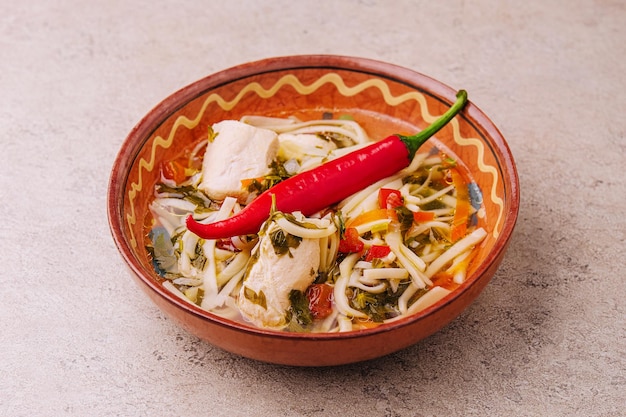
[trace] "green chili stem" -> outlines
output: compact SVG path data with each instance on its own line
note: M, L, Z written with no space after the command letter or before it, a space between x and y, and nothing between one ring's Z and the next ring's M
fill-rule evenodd
M428 127L414 135L410 136L397 135L400 140L405 144L409 152L409 159L412 160L420 146L428 139L436 133L454 118L464 107L467 101L467 92L464 90L459 90L456 96L457 100L447 111Z

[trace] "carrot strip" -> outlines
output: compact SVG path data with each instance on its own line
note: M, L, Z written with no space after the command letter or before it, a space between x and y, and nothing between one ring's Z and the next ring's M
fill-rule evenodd
M452 178L455 186L457 195L456 198L457 201L454 215L452 223L451 236L451 241L454 242L460 239L466 235L471 206L468 186L457 169L451 169Z
M379 220L387 219L391 219L393 221L397 221L397 214L395 210L391 209L375 209L362 213L356 217L350 220L346 224L346 228L353 227Z
M423 222L433 221L435 218L435 213L426 211L419 211L413 213L413 218L415 223L425 223Z

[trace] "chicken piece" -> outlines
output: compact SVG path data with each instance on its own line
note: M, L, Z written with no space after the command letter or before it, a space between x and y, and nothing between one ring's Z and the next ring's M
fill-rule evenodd
M244 280L238 299L238 304L243 317L258 327L280 329L287 325L286 314L290 306L289 294L293 290L305 291L314 281L318 272L320 260L320 249L319 240L303 238L297 247L288 248L289 253L276 254L272 241L271 235L281 229L274 221L269 227L266 234L262 235L254 251L259 251L252 256L256 261L250 268Z
M207 147L203 162L202 179L198 188L203 191L214 200L221 201L228 196L236 197L240 203L246 203L249 193L241 184L241 180L262 177L270 173L269 165L277 156L279 145L277 135L274 131L255 127L235 120L226 120L213 125L213 130L216 135L214 139Z

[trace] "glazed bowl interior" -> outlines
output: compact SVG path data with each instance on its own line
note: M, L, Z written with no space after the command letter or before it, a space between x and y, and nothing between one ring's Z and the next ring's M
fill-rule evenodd
M321 118L326 114L351 116L363 125L370 137L380 139L395 133L408 134L421 130L443 113L455 100L456 90L417 72L382 62L356 58L332 56L296 56L269 59L246 64L208 76L178 91L158 104L132 130L123 145L114 164L109 185L108 214L112 235L125 262L139 285L166 314L190 332L212 344L234 353L262 361L292 365L314 366L335 365L376 358L409 346L438 330L452 320L475 299L494 274L505 252L516 221L519 204L518 178L513 158L501 133L485 115L470 101L462 113L427 142L425 150L435 146L458 160L465 175L481 192L483 202L478 222L487 232L487 236L479 246L464 283L447 297L413 316L371 329L344 333L304 334L264 330L217 316L181 299L163 286L146 248L148 207L160 176L160 162L174 159L206 133L210 125L225 119L239 119L246 114L281 117L294 116L304 120Z

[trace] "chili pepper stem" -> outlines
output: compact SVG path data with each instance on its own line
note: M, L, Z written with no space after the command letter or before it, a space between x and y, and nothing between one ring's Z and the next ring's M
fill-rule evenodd
M397 135L400 140L405 144L409 152L409 160L413 159L417 151L423 143L445 126L448 123L463 109L467 101L467 92L464 90L459 90L456 95L457 99L455 103L441 116L425 129L414 135L409 136Z

